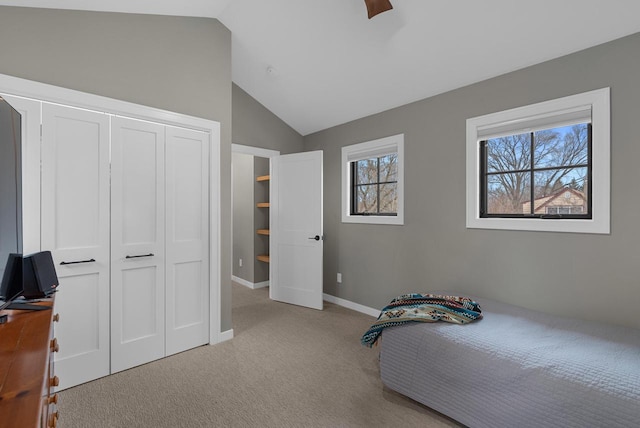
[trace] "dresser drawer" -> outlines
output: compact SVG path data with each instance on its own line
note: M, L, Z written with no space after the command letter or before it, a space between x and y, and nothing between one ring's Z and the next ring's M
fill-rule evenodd
M57 399L52 386L58 381L54 374L53 354L59 346L53 336L52 324L54 317L52 313L53 299L44 299L39 305L48 306L46 310L37 311L21 310L7 310L8 321L0 326L0 428L31 427L35 428L52 427L57 425Z

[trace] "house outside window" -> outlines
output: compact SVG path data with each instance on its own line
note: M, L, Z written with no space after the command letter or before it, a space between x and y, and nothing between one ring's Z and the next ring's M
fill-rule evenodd
M582 190L571 188L567 189L563 189L548 196L539 198L534 200L533 211L534 215L582 215L588 212L588 207L586 195ZM523 213L531 213L531 202L525 202L522 207Z
M404 174L404 135L402 134L376 140L343 147L342 152L342 221L346 223L404 224L403 178Z
M467 228L474 228L608 234L610 229L610 102L609 87L580 94L478 117L467 120Z

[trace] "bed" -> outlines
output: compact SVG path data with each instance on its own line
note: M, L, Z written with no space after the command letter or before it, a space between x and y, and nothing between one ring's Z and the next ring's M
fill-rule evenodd
M562 318L484 299L477 299L482 308L483 319L463 325L442 322L428 323L412 323L384 329L380 343L380 370L383 383L389 388L407 396L469 427L640 427L640 330Z

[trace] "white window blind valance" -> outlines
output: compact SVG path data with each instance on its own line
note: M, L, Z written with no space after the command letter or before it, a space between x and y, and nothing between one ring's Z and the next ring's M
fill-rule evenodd
M519 134L533 132L541 130L573 125L583 123L591 123L592 119L592 105L585 105L559 111L547 112L541 114L516 118L498 123L480 126L476 129L479 140L485 140Z
M381 157L398 152L398 143L388 143L377 145L373 147L362 148L361 150L358 149L357 145L351 146L351 150L347 154L347 161L352 162L361 160L374 158Z

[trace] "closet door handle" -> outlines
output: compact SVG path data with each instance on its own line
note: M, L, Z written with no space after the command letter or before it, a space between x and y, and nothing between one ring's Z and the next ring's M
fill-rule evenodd
M148 253L150 254L136 255L132 255L134 256L128 255L124 258L128 259L139 258L148 257L152 257L155 255L152 253Z
M87 263L91 263L96 261L96 260L92 258L88 260L73 261L69 262L64 261L60 262L60 265L65 265L78 264Z

